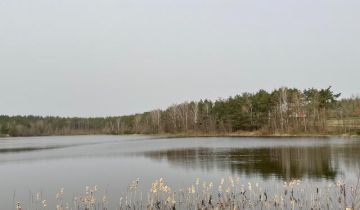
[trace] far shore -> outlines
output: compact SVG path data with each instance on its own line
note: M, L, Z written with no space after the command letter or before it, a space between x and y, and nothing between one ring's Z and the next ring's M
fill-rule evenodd
M0 139L8 138L31 137L35 137L58 136L76 136L109 135L119 136L124 135L122 136L129 135L134 135L149 136L163 138L179 138L202 137L266 137L277 137L281 138L288 137L315 137L320 138L339 137L356 138L360 138L360 135L356 134L347 134L349 133L341 134L329 134L307 133L276 133L272 134L266 133L266 134L256 131L248 132L250 131L241 131L243 132L220 133L181 133L169 133L147 134L112 134L90 133L81 133L50 135L28 136L18 136L0 135Z
M354 134L327 134L305 133L296 133L298 134L290 133L283 133L265 134L258 132L234 132L232 133L185 133L169 134L163 133L165 134L151 134L152 136L156 136L170 138L176 138L197 137L317 137L321 138L334 137L360 137L360 135Z

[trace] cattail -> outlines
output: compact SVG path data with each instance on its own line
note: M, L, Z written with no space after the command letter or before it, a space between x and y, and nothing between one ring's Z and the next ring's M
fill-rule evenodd
M43 207L46 208L47 206L47 202L48 201L44 200L41 202Z
M118 205L118 209L196 209L335 209L340 207L345 210L353 210L358 209L359 192L356 187L339 180L335 185L326 183L323 187L317 186L309 192L302 187L297 187L301 182L295 179L290 181L281 183L278 187L269 191L263 188L256 182L252 183L242 184L236 179L229 177L226 181L222 178L217 189L213 190L213 183L202 181L201 183L199 178L191 185L187 188L181 188L176 191L169 187L163 178L158 179L152 182L150 190L147 194L147 199L142 197L142 191L137 197L137 189L139 182L138 178L129 184L131 191L121 195ZM64 202L64 187L57 193L58 205L50 208L55 210L76 209L83 209L85 210L98 209L106 210L109 202L106 194L97 200L96 193L98 190L98 186L91 187L86 186L86 194L77 197L73 197L73 204L70 208L69 204ZM47 200L42 200L42 193L31 194L31 198L38 201L40 209L48 208ZM22 210L20 202L16 204L16 210ZM351 205L346 204L351 199Z
M17 202L16 210L22 210L20 202Z

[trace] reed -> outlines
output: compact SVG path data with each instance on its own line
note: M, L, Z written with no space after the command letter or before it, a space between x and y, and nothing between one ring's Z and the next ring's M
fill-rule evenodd
M150 188L147 192L139 190L140 180L136 179L130 183L128 189L120 196L118 201L109 201L105 193L101 195L98 186L86 186L84 194L80 195L74 196L72 201L64 201L64 187L56 195L56 206L50 208L41 192L31 194L32 199L31 206L27 208L23 208L21 201L16 202L16 210L23 210L28 209L32 210L49 209L63 210L67 209L72 210L109 210L109 203L113 202L116 210L124 210L145 209L149 210L162 209L192 209L207 210L212 209L216 210L265 209L335 209L356 210L360 209L360 175L354 183L350 182L346 183L340 180L333 183L329 183L325 186L309 186L304 184L299 180L293 180L286 182L274 189L269 189L257 183L248 182L239 178L228 177L220 180L219 185L215 186L212 181L203 181L198 178L191 185L175 190L168 185L163 178L153 181Z

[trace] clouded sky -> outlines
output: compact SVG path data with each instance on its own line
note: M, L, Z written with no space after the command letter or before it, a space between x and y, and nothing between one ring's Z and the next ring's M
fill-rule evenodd
M102 116L130 114L158 108L164 108L171 104L190 100L223 98L246 91L255 91L261 88L268 90L282 86L296 87L301 89L310 87L325 88L331 84L334 90L346 96L360 93L360 0L272 0L84 0L0 0L0 114L22 114L73 116Z

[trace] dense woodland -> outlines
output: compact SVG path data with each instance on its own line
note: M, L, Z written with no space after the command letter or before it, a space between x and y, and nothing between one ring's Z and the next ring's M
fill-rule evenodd
M30 136L53 135L96 134L185 134L194 135L244 133L252 132L261 135L284 134L360 134L360 98L355 97L339 100L340 93L334 93L330 87L323 89L316 89L312 88L304 90L283 87L269 92L261 90L255 93L244 93L225 99L192 101L173 105L164 110L159 109L132 115L115 117L93 118L78 118L27 116L0 116L0 136Z

